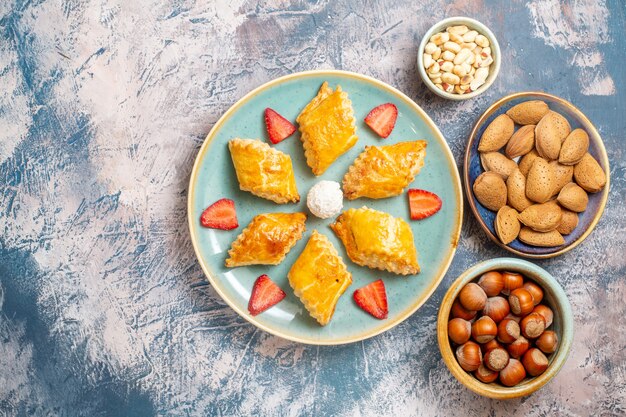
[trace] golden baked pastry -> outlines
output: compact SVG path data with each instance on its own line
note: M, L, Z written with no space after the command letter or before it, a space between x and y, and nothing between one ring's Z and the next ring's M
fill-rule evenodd
M241 190L248 191L257 196L282 204L292 202L299 202L300 198L297 190L294 173L290 156L258 140L234 138L228 144L231 155Z
M350 209L342 213L331 226L333 230L343 243L350 259L358 265L385 270L398 274L406 275L419 273L420 269L417 260L417 252L414 244L413 235L410 227L403 219L394 217L389 214L365 207L358 209Z
M390 197L401 194L404 188L410 184L423 166L427 143L423 139L418 141L402 142L384 146L367 146L350 167L343 180L343 188L345 197L351 200L361 197L367 197L375 199Z
M258 264L269 265L276 265L280 263L302 235L305 230L306 214L298 212L294 213L271 213L256 215L232 244L229 255L225 262L226 267L233 267Z
M338 300L352 282L352 277L335 248L327 237L313 230L310 238L306 246L288 273L289 282L295 293L300 299L310 314L322 326L328 324L332 317Z
M348 98L347 92L343 92L339 84L334 92L324 81L317 95L302 111L296 120L298 122L307 162L316 176L320 175L340 156L353 146L357 141L355 121L351 102Z

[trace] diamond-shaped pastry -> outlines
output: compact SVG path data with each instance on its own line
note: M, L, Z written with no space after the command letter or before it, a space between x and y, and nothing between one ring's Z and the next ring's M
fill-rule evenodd
M255 216L251 222L242 232L233 243L225 263L226 267L234 267L259 264L268 265L278 265L300 238L305 230L306 215L302 213L268 213Z
M241 190L248 191L255 195L281 204L300 201L300 197L297 190L294 173L290 156L258 140L234 138L228 144L234 166Z
M289 283L310 314L322 326L328 324L332 317L338 300L352 282L352 277L335 248L327 237L313 230L307 245L294 264L288 274Z
M421 139L417 141L404 142L383 146L367 146L350 167L343 180L343 188L345 197L351 200L361 197L366 197L377 199L389 197L401 194L406 186L410 184L423 166L427 143Z
M307 162L316 176L320 175L340 156L353 146L357 141L355 121L351 102L348 98L347 92L343 92L339 84L334 92L324 81L317 95L302 111L296 120L298 122Z
M358 265L384 270L403 275L419 273L420 269L417 260L417 254L411 229L407 222L400 218L396 218L389 214L365 207L358 209L350 209L342 213L331 226L332 229L343 243L350 259Z

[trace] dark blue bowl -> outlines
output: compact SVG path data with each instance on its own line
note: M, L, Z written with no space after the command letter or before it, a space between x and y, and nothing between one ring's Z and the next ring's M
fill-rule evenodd
M602 139L593 125L582 112L570 103L558 97L540 92L521 92L504 97L489 107L479 119L471 132L466 150L464 164L464 182L466 194L473 213L483 229L494 242L509 251L518 255L529 258L550 258L566 252L581 243L591 232L601 217L608 197L610 181L609 175L610 171L608 157ZM517 239L507 245L502 244L495 232L494 223L496 212L491 211L480 204L473 194L472 186L476 178L484 171L481 165L478 150L478 144L484 130L493 119L515 105L528 100L542 100L548 104L551 109L566 117L573 129L582 128L588 133L590 141L589 152L599 163L607 175L607 182L603 190L597 193L589 194L589 202L586 210L579 214L579 224L571 234L564 236L565 241L563 245L555 247L537 247L526 244Z

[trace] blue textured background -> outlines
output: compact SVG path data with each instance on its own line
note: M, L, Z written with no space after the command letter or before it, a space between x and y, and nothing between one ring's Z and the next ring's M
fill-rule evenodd
M404 415L623 415L626 411L626 232L625 111L626 8L622 0L543 1L369 2L284 1L278 2L231 1L9 0L0 4L0 415ZM570 299L575 313L576 335L570 358L556 379L532 397L502 403L478 397L458 384L444 366L436 347L435 324L439 301L453 278L474 262L506 254L490 242L467 212L457 257L437 292L413 317L391 331L361 343L337 347L310 347L282 340L257 330L229 309L208 286L195 259L187 233L185 208L188 177L198 148L214 122L237 98L266 81L291 72L321 68L347 69L373 76L402 89L428 112L447 137L459 165L471 125L490 103L509 92L542 89L571 101L593 121L605 140L611 163L612 186L606 212L592 235L576 249L553 260L537 262L558 277ZM475 99L457 104L434 97L418 80L414 59L421 34L435 21L452 15L470 15L486 23L499 38L503 55L502 70L492 89Z

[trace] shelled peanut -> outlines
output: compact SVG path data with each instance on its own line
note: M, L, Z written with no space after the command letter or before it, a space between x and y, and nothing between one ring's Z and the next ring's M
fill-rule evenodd
M486 37L475 30L471 30L465 25L447 27L445 31L433 35L425 46L422 61L427 74L436 87L449 93L458 94L463 94L475 91L486 82L493 59L489 41Z
M554 312L547 304L542 304L544 293L542 288L532 280L525 280L521 274L510 272L491 271L482 275L477 281L466 284L461 290L451 309L448 327L448 335L453 345L458 363L466 371L471 373L482 382L489 383L499 380L501 384L510 387L518 384L528 376L535 377L544 372L549 364L549 357L558 349L558 336L556 332L547 329L553 324Z
M586 210L589 199L588 194L601 191L607 182L606 173L589 152L589 137L585 130L580 128L573 130L565 117L549 108L544 101L532 100L517 104L495 118L484 131L478 145L481 163L485 171L477 177L473 185L473 191L476 198L487 209L497 212L494 224L496 235L505 246L518 239L527 245L549 247L565 244L563 236L572 233L578 224L578 214ZM515 125L522 125L516 131Z

